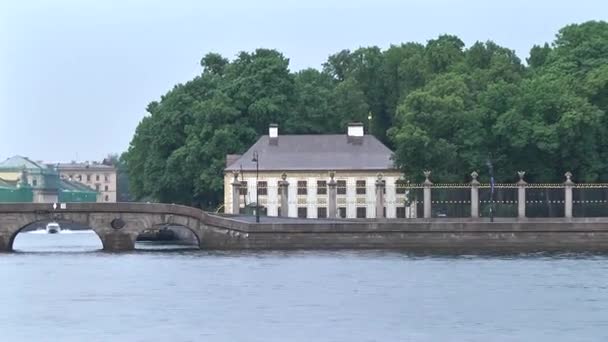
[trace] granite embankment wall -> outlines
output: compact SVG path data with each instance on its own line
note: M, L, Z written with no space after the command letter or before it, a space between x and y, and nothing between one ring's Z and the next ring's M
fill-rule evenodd
M201 248L226 249L398 249L416 251L441 252L487 252L499 251L512 252L551 251L608 251L608 219L591 218L581 219L503 219L492 223L487 221L470 219L443 219L340 221L290 220L284 219L266 223L255 224L241 218L233 218L209 216L205 222L206 232L201 243Z

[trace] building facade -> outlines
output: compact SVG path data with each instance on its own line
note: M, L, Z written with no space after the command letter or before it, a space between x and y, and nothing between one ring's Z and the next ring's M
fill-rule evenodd
M224 200L226 213L234 213L234 203L238 203L241 212L253 207L259 197L260 212L269 216L285 216L281 212L283 204L287 206L287 216L306 218L325 218L330 216L331 203L330 184L335 184L335 212L338 218L375 218L379 216L391 218L408 216L405 205L406 194L397 186L402 180L401 173L392 165L392 151L371 135L364 135L363 124L349 124L346 135L279 135L277 125L271 125L268 135L262 136L244 155L229 155L224 173ZM381 214L377 215L377 200L383 201L383 209ZM287 202L282 200L281 184L286 187ZM378 182L381 182L381 196L377 192ZM238 192L238 199L234 198Z
M95 202L98 197L98 193L87 186L66 180L60 178L59 174L54 166L35 162L25 157L18 156L14 156L0 163L0 202L23 202L44 203L67 202Z
M57 163L56 167L61 179L73 182L77 182L93 189L99 193L97 200L99 202L116 202L117 198L117 172L114 166L96 162L84 162L82 163L72 162L70 163Z

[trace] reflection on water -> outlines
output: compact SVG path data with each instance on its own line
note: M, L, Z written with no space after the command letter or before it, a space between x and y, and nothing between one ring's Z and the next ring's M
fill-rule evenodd
M95 234L91 232L46 235L35 233L19 234L17 248L35 253L0 254L0 341L379 341L606 341L608 336L608 257L600 255L549 255L432 257L390 252L231 252L173 251L118 253L94 252L102 246Z
M16 252L74 252L97 251L102 250L102 242L94 231L90 230L73 230L63 229L59 232L54 234L49 234L43 229L19 233L14 241L13 248ZM135 247L139 250L185 250L198 249L197 246L178 244L171 242L137 242Z
M71 252L94 251L102 249L102 245L101 241L95 232L91 230L69 230L63 229L59 232L54 234L49 234L43 229L19 233L16 237L12 248L17 252L21 252L25 251L32 252Z

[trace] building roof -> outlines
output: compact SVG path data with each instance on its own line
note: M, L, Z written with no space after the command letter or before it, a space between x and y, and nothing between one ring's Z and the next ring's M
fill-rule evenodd
M280 135L276 138L271 138L267 135L263 136L244 154L225 168L226 172L243 170L256 171L256 163L252 162L254 150L258 152L259 160L259 170L265 171L310 170L390 170L395 168L391 159L393 152L372 135L366 135L358 137L351 137L344 135Z
M82 192L86 192L97 193L97 191L88 186L78 182L66 180L67 179L60 179L60 187L59 187L61 191Z
M111 171L115 171L115 167L111 165L108 165L100 163L74 162L69 163L60 163L54 164L59 171L70 170L96 170Z
M24 168L28 170L37 169L45 169L45 167L33 161L28 158L16 155L16 156L11 157L0 163L0 169L18 169L20 170Z

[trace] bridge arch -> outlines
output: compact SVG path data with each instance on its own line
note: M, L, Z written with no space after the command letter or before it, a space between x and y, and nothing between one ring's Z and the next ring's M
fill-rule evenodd
M47 205L40 204L18 205L11 205L1 208L4 214L0 216L0 251L11 251L17 234L32 223L46 221L64 221L76 223L89 227L97 234L102 242L103 249L109 251L125 251L134 249L137 236L145 230L161 225L170 225L181 226L191 231L196 238L200 248L203 237L201 218L205 215L199 209L163 204L96 204L68 204L65 210L49 210Z
M156 224L151 227L153 229L160 229L164 227L168 227L172 228L177 227L185 231L188 231L193 236L196 241L196 245L200 248L202 240L202 235L200 232L200 228L195 228L184 224L172 223L162 223L160 224Z
M22 233L29 227L33 225L40 224L40 223L45 224L49 222L55 222L59 223L62 228L66 224L76 224L80 225L85 226L94 232L96 237L101 244L103 249L103 239L96 230L91 227L90 228L86 222L80 222L68 219L54 219L52 220L43 218L38 220L28 223L17 229L10 235L7 248L8 251L13 251L15 242L20 233Z

